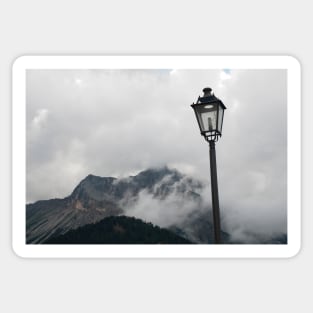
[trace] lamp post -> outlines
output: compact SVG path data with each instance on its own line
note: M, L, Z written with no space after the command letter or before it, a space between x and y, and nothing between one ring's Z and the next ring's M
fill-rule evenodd
M210 148L210 163L211 183L212 203L214 227L215 244L221 244L221 236L219 200L218 191L215 144L215 143L222 134L222 128L224 111L226 108L222 101L213 94L211 88L208 87L203 89L203 96L198 98L197 102L192 104L191 106L194 110L199 126L201 134L209 144Z

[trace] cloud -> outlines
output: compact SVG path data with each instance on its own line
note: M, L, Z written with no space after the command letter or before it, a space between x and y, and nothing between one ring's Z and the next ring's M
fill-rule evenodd
M209 86L227 107L224 120L223 135L216 146L220 200L223 223L230 229L269 231L287 231L287 86L285 70L174 70L29 70L27 74L27 201L67 196L81 179L91 173L101 176L127 177L147 168L168 165L204 181L210 182L209 147L200 135L191 105L202 92L203 87ZM147 198L151 206L158 204Z
M226 80L227 80L231 79L232 75L231 77L231 71L229 70L222 70L220 73L220 77L221 81Z
M180 225L189 218L190 214L194 212L202 212L208 209L208 202L198 199L196 200L188 195L188 191L193 191L199 193L203 192L203 189L198 186L198 182L193 182L186 176L177 181L173 184L171 183L172 175L167 175L154 186L153 190L143 189L136 198L132 202L130 199L122 200L121 205L126 211L126 215L138 217L145 221L153 223L162 227L169 227L173 225ZM158 191L163 189L164 186L169 186L169 192L162 197L156 197ZM183 189L186 193L181 193Z
M42 128L44 126L44 122L45 124L49 112L48 110L43 108L44 109L39 109L36 113L36 114L32 120L32 124L33 128L38 129Z

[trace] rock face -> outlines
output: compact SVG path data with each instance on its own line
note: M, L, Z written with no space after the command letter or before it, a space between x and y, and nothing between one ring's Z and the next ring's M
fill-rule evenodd
M91 224L109 216L121 214L122 210L117 205L112 202L104 200L98 200L89 198L85 195L72 195L63 199L54 199L43 201L39 201L33 204L27 205L26 212L26 233L27 243L39 243L46 240L52 236L63 234L69 230L74 229L86 224Z

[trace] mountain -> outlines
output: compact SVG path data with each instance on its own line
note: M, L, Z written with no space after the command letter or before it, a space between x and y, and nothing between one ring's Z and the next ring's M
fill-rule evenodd
M202 188L201 183L178 172L167 167L151 169L140 172L138 175L120 179L112 177L101 177L93 175L89 175L81 181L69 196L63 199L58 199L42 200L26 206L26 243L42 243L50 238L64 234L70 230L89 224L93 224L109 216L117 216L123 214L130 215L129 208L137 205L140 198L143 194L148 194L154 199L162 200L169 199L174 195L182 202L191 201L197 206L202 206L202 200L197 190ZM168 207L167 210L169 213L172 208Z
M86 225L74 230L71 230L64 234L57 237L53 237L44 242L46 244L190 244L191 242L167 230L135 218L134 217L118 216L110 216L94 224Z
M178 235L183 237L195 243L206 244L214 244L214 236L213 238L214 230L213 223L211 215L212 215L212 212L206 211L203 212L199 211L195 211L188 215L188 216L184 221L179 224L173 225L167 228ZM221 243L230 243L231 239L229 234L221 229Z
M134 176L124 178L104 177L89 175L80 182L69 196L62 199L41 200L26 206L26 243L35 244L46 242L51 239L64 235L70 231L89 225L98 229L97 223L110 217L117 217L123 215L140 219L151 223L169 231L194 243L205 244L214 243L212 213L210 206L201 196L209 192L200 181L182 174L176 170L163 167L143 171ZM275 235L247 233L241 241L235 240L226 231L221 231L222 243L235 244L287 244L287 234L279 234ZM140 239L144 241L145 237Z

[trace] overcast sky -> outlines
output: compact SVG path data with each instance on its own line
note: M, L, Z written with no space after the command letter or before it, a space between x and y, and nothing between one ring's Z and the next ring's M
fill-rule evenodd
M223 223L235 225L245 219L255 228L262 219L262 228L286 231L287 188L287 74L285 70L28 70L27 75L27 202L67 196L82 179L89 174L104 176L125 177L151 167L166 165L209 182L209 146L200 135L191 105L202 93L202 89L207 86L211 87L216 96L222 100L227 107L224 118L223 135L216 145L220 200L220 204L226 217Z

